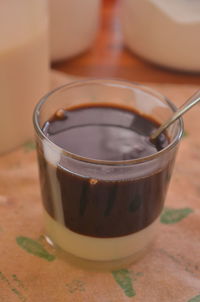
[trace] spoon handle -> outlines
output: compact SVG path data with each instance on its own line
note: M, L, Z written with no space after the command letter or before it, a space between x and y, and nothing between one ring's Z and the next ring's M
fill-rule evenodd
M186 112L200 101L200 90L198 90L195 94L190 97L175 113L175 114L157 129L150 135L150 140L154 140L169 126L176 120Z

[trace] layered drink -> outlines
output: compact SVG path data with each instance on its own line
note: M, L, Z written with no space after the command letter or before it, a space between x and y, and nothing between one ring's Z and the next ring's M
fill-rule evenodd
M135 108L125 105L107 102L85 102L81 104L59 108L41 122L40 134L44 137L38 140L38 155L41 185L44 208L46 234L55 244L69 253L84 259L102 261L109 261L123 259L143 252L153 240L157 226L157 222L162 209L174 162L174 152L169 151L167 155L163 151L169 147L171 143L170 134L161 134L155 143L150 142L149 136L160 124L151 115L143 114ZM156 158L160 155L161 159Z

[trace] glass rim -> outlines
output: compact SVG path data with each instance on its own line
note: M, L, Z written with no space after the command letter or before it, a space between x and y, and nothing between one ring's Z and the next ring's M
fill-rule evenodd
M183 134L184 129L182 116L175 122L179 122L179 128L175 137L166 147L159 151L153 154L148 156L135 159L121 160L118 161L114 160L106 160L94 159L82 156L68 151L59 146L50 140L44 133L39 125L39 121L40 111L43 105L48 101L49 97L60 91L65 88L70 88L83 86L91 84L101 84L105 86L114 86L132 89L138 89L145 93L150 94L155 96L159 99L163 99L172 111L175 112L177 109L176 105L166 97L161 94L155 90L149 87L139 83L124 80L116 79L90 79L74 81L63 85L56 88L52 90L42 97L36 105L33 114L33 121L34 127L38 136L42 139L46 140L53 149L58 152L63 154L63 155L74 159L82 162L89 163L97 165L109 165L116 166L133 165L150 161L163 155L168 152L176 146L179 142Z

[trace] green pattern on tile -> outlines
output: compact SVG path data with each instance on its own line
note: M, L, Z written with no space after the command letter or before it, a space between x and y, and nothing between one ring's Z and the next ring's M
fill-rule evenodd
M183 133L183 138L188 137L189 134L188 133L185 129Z
M122 288L124 292L127 297L132 297L136 295L136 293L132 285L132 280L130 272L126 269L119 269L121 270L116 270L112 272L112 274L114 278L118 285Z
M23 145L25 152L29 152L36 149L36 145L34 141L30 140L32 141L28 141Z
M66 283L65 285L69 293L73 294L73 293L77 292L81 292L85 291L85 283L83 281L79 280L74 280L70 283Z
M29 253L41 258L42 258L50 262L50 261L54 261L56 257L48 252L48 251L44 249L44 248L41 244L34 240L30 238L22 236L20 236L16 238L16 240L17 244L23 249Z
M188 300L188 302L200 302L200 295L197 296L192 298L193 299Z
M18 278L16 274L12 274L12 280L16 283L18 287L23 289L26 290L28 289L25 287L23 282Z
M27 300L27 299L21 291L15 287L14 283L13 285L13 280L9 280L9 278L2 272L0 272L0 284L1 282L5 284L6 284L7 288L14 294L16 295L18 299L22 302L26 302ZM1 298L0 296L0 300L1 302Z
M194 211L190 208L175 209L171 208L165 208L161 216L160 221L161 223L166 224L174 224L182 220L187 217L187 216L193 212Z

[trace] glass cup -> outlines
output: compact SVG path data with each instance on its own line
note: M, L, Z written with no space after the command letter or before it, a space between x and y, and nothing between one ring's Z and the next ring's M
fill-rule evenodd
M36 134L40 179L44 210L45 233L48 239L67 254L86 261L113 267L119 267L135 260L147 251L155 237L160 214L162 210L178 147L183 131L183 123L181 119L175 122L166 130L170 143L163 149L152 155L138 159L117 161L99 160L83 157L63 149L49 140L42 130L46 121L53 116L58 109L63 108L69 110L73 107L78 107L86 104L123 107L135 110L145 116L149 116L159 124L165 121L176 109L175 105L166 98L149 88L138 84L114 80L88 80L68 84L57 89L45 96L37 105L34 114L34 125ZM94 124L109 124L109 120L103 118L91 117Z

